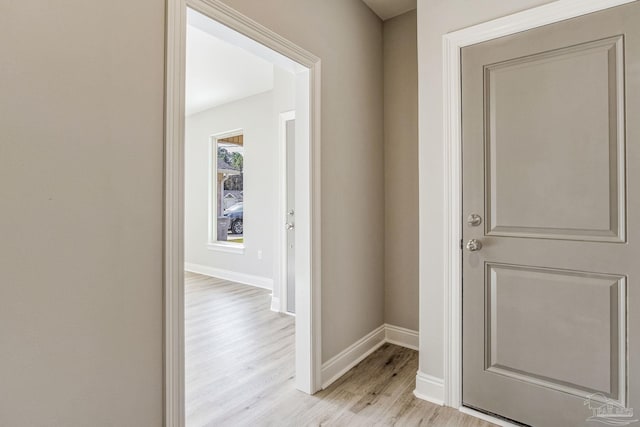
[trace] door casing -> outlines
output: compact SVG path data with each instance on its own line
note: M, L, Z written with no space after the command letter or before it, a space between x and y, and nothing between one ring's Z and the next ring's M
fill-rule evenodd
M165 111L164 230L164 261L163 274L164 296L164 378L163 391L164 425L168 427L181 427L185 425L184 320L184 135L186 24L187 6L254 40L297 63L306 69L296 83L308 85L309 91L301 99L298 123L302 132L299 145L305 173L295 177L301 191L296 198L298 203L296 244L300 263L296 262L297 293L296 298L297 313L295 337L296 357L296 388L310 394L321 388L321 257L320 124L321 62L319 58L236 11L219 0L166 0Z
M461 51L463 47L513 34L632 2L638 0L559 0L554 2L447 34L443 36L443 86L444 174L443 206L445 213L445 224L442 247L445 252L444 313L444 372L442 396L432 396L433 400L439 400L446 405L500 425L511 425L503 421L462 406L462 262L462 217L461 94Z

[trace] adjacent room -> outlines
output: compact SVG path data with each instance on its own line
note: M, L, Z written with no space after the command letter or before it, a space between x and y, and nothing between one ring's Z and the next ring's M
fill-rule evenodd
M187 10L185 121L185 355L186 422L191 426L226 423L232 414L276 384L294 390L295 364L295 151L296 74L302 69L290 60L192 9ZM241 395L245 399L237 401L238 408L228 401L228 395ZM306 90L301 83L297 90Z

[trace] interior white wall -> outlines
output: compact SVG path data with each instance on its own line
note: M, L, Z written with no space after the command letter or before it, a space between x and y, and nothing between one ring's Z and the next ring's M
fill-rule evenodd
M444 374L444 320L443 316L444 296L444 252L441 244L445 227L444 220L444 208L441 204L444 183L443 166L444 152L443 139L442 36L447 33L550 2L550 0L522 0L505 2L501 0L418 0L419 133L419 155L420 263L420 339L419 372L440 380Z
M296 79L294 74L278 67L274 67L274 81L273 90L274 94L273 99L274 116L277 124L279 118L279 114L285 112L291 111L295 109L296 97Z
M293 74L274 67L274 90L210 109L187 117L185 127L185 263L198 265L257 277L274 285L277 259L277 232L282 224L276 219L278 204L278 116L280 111L293 108L295 101L295 79ZM245 151L244 170L244 253L240 254L224 252L207 247L208 240L210 140L213 135L236 129L243 129ZM262 251L262 260L257 254Z
M198 265L251 275L266 279L273 280L273 229L275 208L276 184L274 171L277 158L274 154L275 140L275 130L272 118L273 92L269 91L262 94L256 95L195 114L186 118L185 127L185 263ZM212 135L230 131L241 128L244 135L244 254L227 253L217 250L208 249L209 199L210 140ZM262 251L262 260L258 259L258 251Z

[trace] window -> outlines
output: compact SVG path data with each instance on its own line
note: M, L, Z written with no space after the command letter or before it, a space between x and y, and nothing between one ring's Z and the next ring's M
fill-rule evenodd
M241 131L216 136L212 138L211 163L212 176L210 177L212 202L210 212L211 224L212 222L210 241L214 244L218 243L224 246L233 246L242 247L244 242L244 219L243 215L244 197L244 137Z

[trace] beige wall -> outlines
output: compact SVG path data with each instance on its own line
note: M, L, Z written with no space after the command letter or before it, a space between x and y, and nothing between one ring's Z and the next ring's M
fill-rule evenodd
M443 311L444 255L442 244L444 224L442 200L443 180L443 163L442 58L442 35L460 29L546 3L551 0L418 0L419 117L420 221L420 371L437 378L443 378Z
M361 0L272 0L258 2L254 0L224 0L227 4L311 52L322 59L322 265L322 318L323 362L332 357L383 323L384 303L384 189L383 137L382 22Z
M123 1L65 0L57 2L3 2L0 8L2 66L0 70L0 197L2 211L0 225L0 338L3 346L0 355L0 425L111 425L158 426L162 420L162 206L164 2L155 0ZM360 0L268 0L228 0L228 4L322 58L323 339L323 360L327 360L384 322L384 253L382 23Z
M394 325L414 330L418 329L418 148L418 103L417 34L416 11L414 10L384 22L383 31L384 45L384 134L385 146L384 151L385 173L385 322Z
M0 5L0 50L1 54L0 79L0 426L160 426L162 417L162 216L164 5L156 0L122 1L68 0L23 2L3 1Z

